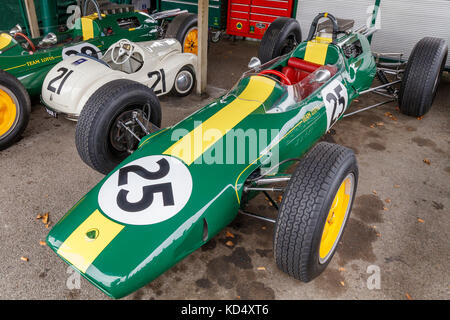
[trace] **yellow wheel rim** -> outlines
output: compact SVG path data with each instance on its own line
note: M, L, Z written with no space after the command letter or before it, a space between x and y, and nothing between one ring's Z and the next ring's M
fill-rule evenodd
M198 30L195 26L195 28L190 29L186 35L183 45L183 51L187 53L191 53L197 55L198 51Z
M0 88L0 137L9 131L13 126L15 122L17 113L16 109L16 104L12 97L11 98L12 93L6 92L10 90Z
M340 186L336 194L327 217L326 219L324 228L322 234L319 251L319 262L322 263L326 262L333 253L336 246L349 212L354 185L354 179L353 174L349 174L344 180Z

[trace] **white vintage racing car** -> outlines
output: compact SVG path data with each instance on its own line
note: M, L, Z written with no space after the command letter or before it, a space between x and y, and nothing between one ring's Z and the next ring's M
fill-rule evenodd
M41 99L48 113L55 117L59 114L71 120L78 120L81 112L88 102L101 99L100 95L111 87L111 83L117 80L130 80L144 85L152 89L157 96L170 93L180 96L185 96L191 93L195 85L196 75L197 56L190 53L183 53L180 43L175 39L165 39L138 43L134 43L126 39L122 39L111 46L100 59L88 55L80 54L71 56L56 65L47 75L43 83Z

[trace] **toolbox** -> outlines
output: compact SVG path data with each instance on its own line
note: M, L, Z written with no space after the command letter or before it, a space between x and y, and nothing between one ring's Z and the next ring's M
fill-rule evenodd
M227 26L227 34L233 35L261 39L269 25L278 17L295 17L297 2L296 0L229 0Z

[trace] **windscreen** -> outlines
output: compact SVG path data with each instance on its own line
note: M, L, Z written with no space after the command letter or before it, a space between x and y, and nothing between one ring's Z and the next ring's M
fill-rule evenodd
M332 79L345 66L342 58L335 64L322 66L305 76L297 82L293 80L290 85L275 75L269 74L260 75L260 72L264 70L277 70L282 71L284 66L286 66L289 55L284 55L270 61L258 67L251 69L244 73L237 83L223 99L239 99L259 102L263 107L264 112L269 113L276 113L285 112L299 107L302 102L310 97L314 96L316 92Z

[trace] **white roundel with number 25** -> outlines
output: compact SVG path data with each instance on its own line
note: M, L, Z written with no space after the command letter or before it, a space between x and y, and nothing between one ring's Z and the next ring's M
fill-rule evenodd
M99 191L98 198L99 205L103 212L112 219L125 224L138 225L147 225L162 222L174 216L185 206L189 199L192 191L192 177L187 167L180 160L168 156L158 155L144 157L131 162L116 171L108 178Z
M322 89L321 94L326 108L327 120L327 132L333 124L337 121L347 108L348 102L348 94L346 88L338 78L330 82L327 86Z

